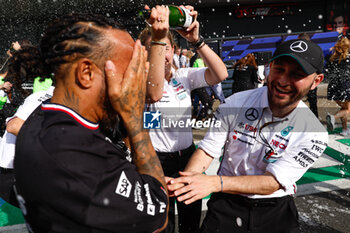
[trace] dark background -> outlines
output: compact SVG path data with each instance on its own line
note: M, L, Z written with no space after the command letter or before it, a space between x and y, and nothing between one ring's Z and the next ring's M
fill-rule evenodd
M1 32L0 49L0 59L3 61L6 56L6 52L13 41L25 39L29 39L34 44L38 44L43 31L47 22L60 15L72 12L86 12L102 14L116 19L125 25L134 38L145 25L143 18L137 17L137 13L146 3L152 6L156 4L174 4L179 5L183 3L194 5L199 14L199 20L201 24L201 33L206 39L219 40L275 34L297 33L305 31L326 31L326 27L329 13L334 8L343 8L349 5L350 0L323 0L319 1L307 0L286 1L260 0L243 0L239 1L223 0L181 1L153 0L130 1L123 0L119 1L113 0L0 0L0 28ZM274 10L265 16L255 16L251 14L258 8L263 8L264 6ZM182 47L186 47L186 42L179 38L179 43ZM243 12L249 12L244 16Z

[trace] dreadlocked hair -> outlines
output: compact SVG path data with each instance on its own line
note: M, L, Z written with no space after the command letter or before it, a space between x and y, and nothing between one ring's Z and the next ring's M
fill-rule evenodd
M56 19L49 23L47 28L41 40L40 47L43 61L47 66L46 73L56 73L62 64L71 63L83 57L87 57L96 63L100 67L104 64L99 60L104 57L109 53L111 44L107 42L107 46L101 46L98 44L104 40L103 30L111 28L122 28L117 23L100 15L76 13L72 13Z
M10 82L13 86L11 90L18 95L22 96L24 98L28 96L32 92L22 88L22 84L27 83L33 83L36 77L40 77L43 73L43 65L40 59L41 57L39 49L34 46L29 45L21 47L21 49L15 52L8 62L8 73L4 80Z

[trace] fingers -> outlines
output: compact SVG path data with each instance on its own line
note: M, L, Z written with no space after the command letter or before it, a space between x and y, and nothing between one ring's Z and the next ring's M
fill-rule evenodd
M124 78L120 75L118 75L116 68L114 64L111 60L107 60L105 64L105 72L106 80L108 91L109 96L112 103L119 97L116 96L116 93L120 93L121 86L123 79Z
M176 190L181 188L185 186L185 184L183 183L178 183L174 184L168 184L167 187L169 191L176 191Z
M197 27L199 32L199 22L198 21L194 21L186 30L188 32L189 32L195 29L197 30Z
M3 86L3 90L7 93L11 91L12 86Z
M180 196L189 192L192 191L192 187L191 184L186 184L188 185L185 185L182 187L175 190L174 193L175 196ZM181 198L181 202L182 201L188 198L186 198L182 197L184 198Z
M146 53L144 47L143 49L138 39L135 44L131 60L124 74L117 72L115 65L112 61L107 61L105 65L106 83L107 81L108 91L109 97L112 103L118 100L121 95L129 90L134 86L134 90L136 88L145 89L139 86L135 87L135 85L138 81L146 83L146 76L148 71L148 67L149 66L145 65L147 57L145 57Z
M122 88L127 88L133 84L136 80L136 78L138 75L140 71L141 66L143 66L144 65L140 62L144 60L141 59L142 53L142 48L139 40L136 40L133 51L132 57L127 69L124 75L124 82Z
M163 23L167 23L169 20L169 8L167 6L161 5L163 6L156 6L157 12L158 10L158 15L157 22Z
M156 20L158 16L157 13L158 13L155 7L153 7L151 11L151 14L148 20L148 21L152 26Z
M12 84L10 82L6 81L4 84L5 87L7 88L12 87Z
M198 15L198 12L194 10L194 7L190 5L185 5L187 6L180 5L183 7L189 10L190 11L190 15L195 18L193 19L196 20Z
M12 47L17 51L21 49L21 46L18 41L14 42L13 41Z
M205 196L202 196L195 191L196 190L191 190L191 188L187 186L184 186L188 188L188 190L182 193L182 195L174 192L175 196L179 196L177 197L177 201L185 203L187 205L192 203L198 200L203 198Z
M188 205L198 200L203 199L198 195L193 195L193 196L185 201L183 202L187 205Z
M152 26L155 24L164 24L162 23L168 24L169 18L169 10L168 6L160 5L162 6L156 5L158 6L153 7L151 11L150 20L149 18L148 22L153 25Z
M166 177L164 177L167 184L174 178L172 177L164 176Z
M171 180L170 183L171 184L185 183L186 184L190 183L191 181L190 177L186 176L181 176L183 177L179 177Z
M195 200L202 199L197 197L201 197L199 195L192 191L190 191L185 194L178 197L177 196L177 201L182 202L186 204L189 204L195 201Z

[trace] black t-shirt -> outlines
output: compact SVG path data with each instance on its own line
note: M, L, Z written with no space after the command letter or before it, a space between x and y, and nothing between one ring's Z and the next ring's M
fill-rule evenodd
M98 125L88 121L72 110L63 106L46 102L37 108L26 121L17 137L15 161L14 161L16 176L18 197L22 211L29 226L33 232L118 232L122 233L133 232L153 232L163 226L166 216L167 195L161 184L154 177L139 174L136 170L136 166L127 160L128 154L122 142L114 144L98 130Z

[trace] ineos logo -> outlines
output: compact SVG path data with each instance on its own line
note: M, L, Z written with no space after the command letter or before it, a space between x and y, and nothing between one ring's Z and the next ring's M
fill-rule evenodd
M290 49L295 52L300 53L307 51L308 47L308 45L303 41L296 41L294 42L290 45Z
M259 115L258 111L254 108L249 108L245 113L246 120L247 119L251 121L256 121L254 120L258 119Z

